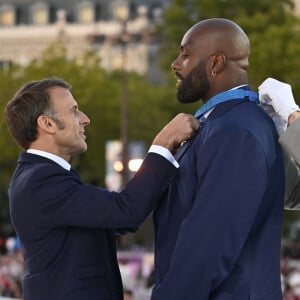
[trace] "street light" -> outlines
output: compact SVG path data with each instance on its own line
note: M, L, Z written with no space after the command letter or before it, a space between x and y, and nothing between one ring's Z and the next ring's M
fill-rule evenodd
M128 158L128 89L127 66L127 58L126 47L128 40L127 27L127 23L129 16L129 7L127 1L115 1L113 7L113 13L115 18L120 22L122 26L120 34L119 39L121 43L121 55L122 63L121 70L122 74L121 85L121 100L120 107L121 105L120 114L120 131L122 146L122 161L123 165L122 176L122 186L123 188L129 179Z
M122 179L123 171L124 167L122 159L122 144L120 140L111 140L106 142L105 149L105 159L106 165L105 180L106 186L109 190L120 191L122 188ZM129 175L129 179L137 172L141 165L145 154L145 143L142 141L129 141L128 144L128 164L127 164Z

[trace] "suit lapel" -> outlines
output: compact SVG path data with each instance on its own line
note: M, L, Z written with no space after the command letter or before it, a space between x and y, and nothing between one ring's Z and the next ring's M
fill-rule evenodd
M230 100L232 101L225 102L220 104L216 106L210 114L207 119L208 122L222 115L233 107L240 104L248 101L248 100L244 98L245 99Z
M196 137L199 133L201 129L200 129L196 135L191 139L183 144L179 149L175 155L175 159L178 161L182 158L185 153L192 144L196 138Z
M193 143L205 125L207 123L223 114L227 111L231 109L231 108L244 102L249 101L246 99L238 99L219 104L216 106L208 117L206 123L200 127L200 129L196 135L190 140L185 143L184 144L177 152L175 155L175 158L178 162L182 158L188 149Z

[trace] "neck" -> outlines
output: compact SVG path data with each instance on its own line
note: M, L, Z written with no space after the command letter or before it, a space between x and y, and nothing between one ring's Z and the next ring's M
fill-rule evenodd
M65 160L65 161L70 162L71 156L69 155L65 155L60 152L56 147L51 147L51 143L46 144L39 141L36 141L32 143L29 148L37 150L42 151L53 154L60 157Z
M226 86L222 86L222 87L216 89L210 93L206 94L204 98L203 96L203 103L205 103L213 97L216 96L216 95L232 89L239 88L237 87L248 85L247 81L246 83L242 83L232 84Z

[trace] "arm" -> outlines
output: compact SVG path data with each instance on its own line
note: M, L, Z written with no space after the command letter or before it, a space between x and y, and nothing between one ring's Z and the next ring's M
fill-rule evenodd
M300 164L300 112L295 112L293 113L294 117L288 119L293 121L289 121L290 124L286 131L280 136L279 141L280 143L290 156L296 161L299 166Z
M286 192L285 209L293 209L300 210L300 167L299 169L300 161L300 112L293 112L289 118L289 126L285 132L281 135L279 141L282 146L284 150L285 155L286 177Z
M75 174L70 175L64 170L56 166L45 165L42 169L30 174L31 178L29 183L32 190L28 191L36 201L35 205L37 213L36 218L37 224L53 228L70 226L92 228L119 228L138 227L146 218L160 198L172 179L177 173L177 168L163 157L154 153L149 153L145 158L141 168L120 193L108 191L105 189L82 183L79 176Z
M277 119L279 118L285 122L288 126L285 131L282 132L278 142L282 145L285 154L286 178L285 205L285 209L300 209L300 173L299 169L300 161L300 116L299 107L295 102L293 95L292 90L290 85L271 78L267 78L259 87L259 96L262 103L268 103L267 107L271 107L276 113Z
M42 168L32 167L32 174L26 174L30 181L28 185L30 189L31 198L38 200L35 206L38 212L37 215L38 222L46 226L56 227L59 226L74 226L99 228L107 227L112 228L135 227L141 224L154 207L169 184L172 178L177 172L176 168L166 159L162 156L155 153L149 153L146 157L140 169L137 173L121 193L112 192L89 185L83 184L77 174L70 173L55 165L51 165L45 164ZM193 135L198 127L198 121L190 115L180 114L164 127L152 142L167 149L171 152L175 153L177 148L180 143Z
M285 183L286 181L285 192L285 209L287 209L300 210L300 200L299 202L300 196L300 171L299 167L292 158L288 155L286 151L284 151L285 166L286 172L285 171L286 178Z
M281 134L279 141L283 147L292 158L295 159L298 164L300 163L300 139L296 137L300 135L300 108L295 102L293 95L292 90L290 85L279 81L272 78L267 78L259 87L259 96L261 103L271 106L277 115L289 126L286 131Z

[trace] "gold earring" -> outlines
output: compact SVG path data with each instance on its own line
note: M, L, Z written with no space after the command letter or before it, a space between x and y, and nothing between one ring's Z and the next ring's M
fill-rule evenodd
M212 71L211 74L214 78L217 74L215 71Z

